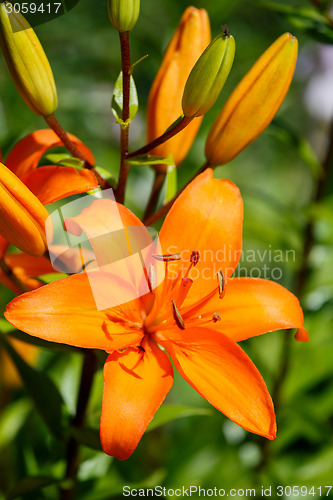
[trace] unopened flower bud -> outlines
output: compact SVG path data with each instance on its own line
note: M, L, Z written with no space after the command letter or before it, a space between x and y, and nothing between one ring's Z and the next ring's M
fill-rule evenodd
M8 2L5 2L0 5L0 44L9 70L17 89L28 106L38 115L47 116L53 114L57 107L57 93L52 71L48 60L36 34L30 25L20 13L16 13L12 8L8 14L7 9Z
M110 19L114 27L121 33L129 31L133 29L137 21L139 16L140 4L140 0L108 0L108 11Z
M182 107L181 102L186 82L191 70L201 54L211 41L210 23L207 12L203 9L197 9L191 6L185 10L167 48L161 65L155 78L149 94L147 110L147 140L150 142L165 132L170 126L182 113ZM202 118L198 118L190 123L186 128L166 142L155 148L151 153L157 156L168 157L171 153L177 166L184 160L197 134ZM166 170L166 166L159 165L160 169Z
M223 87L231 69L233 63L235 51L235 42L233 37L227 32L223 32L215 38L205 50L196 63L189 76L185 86L182 103L183 111L184 115L188 117L194 117L203 115L212 107L219 95Z
M44 254L47 249L45 231L45 223L49 215L48 211L44 207L35 195L25 186L21 180L4 165L0 162L0 235L21 250L33 256L40 256Z
M258 137L271 122L278 110L289 88L293 75L297 58L298 44L297 39L288 33L281 36L266 50L240 82L228 99L220 114L215 121L206 140L205 154L209 164L213 166L222 165L230 161L248 145Z

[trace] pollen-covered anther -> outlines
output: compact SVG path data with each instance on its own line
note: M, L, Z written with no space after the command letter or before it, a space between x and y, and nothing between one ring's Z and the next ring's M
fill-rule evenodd
M222 320L221 319L221 318L217 312L216 311L213 315L212 319L213 323L215 323Z
M172 298L171 300L171 304L172 308L173 316L178 327L179 328L182 330L186 329L185 328L184 322L176 304L174 300Z
M177 261L181 259L181 256L178 254L174 254L156 255L156 254L151 256L157 261L168 262Z
M217 274L218 283L219 291L219 298L222 300L225 294L225 279L222 270L219 270Z
M193 266L196 266L200 259L200 254L198 250L193 250L191 254L190 261Z

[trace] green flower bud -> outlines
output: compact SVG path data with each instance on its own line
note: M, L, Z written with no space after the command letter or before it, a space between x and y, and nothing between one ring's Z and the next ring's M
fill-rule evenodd
M9 70L17 89L28 106L38 115L47 116L53 114L57 107L57 93L53 75L50 65L43 49L34 31L24 17L19 13L15 13L13 8L8 14L5 6L9 2L5 2L0 5L0 44Z
M110 19L114 27L120 32L124 32L129 31L133 29L138 19L140 7L140 0L108 0L108 11Z
M189 76L185 86L182 102L183 111L184 115L191 118L203 115L212 107L219 95L223 87L231 69L233 63L235 51L235 42L233 38L226 29L225 31L216 37L204 51L194 66Z

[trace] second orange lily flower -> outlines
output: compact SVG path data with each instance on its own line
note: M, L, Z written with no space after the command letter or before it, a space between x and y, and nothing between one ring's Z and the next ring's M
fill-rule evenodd
M136 285L134 280L125 281L121 275L97 270L64 278L13 300L7 307L6 319L16 327L32 335L48 340L88 348L102 349L109 353L104 369L104 388L101 421L101 443L106 453L124 460L133 453L148 425L173 384L173 371L169 356L185 380L215 407L235 422L251 432L273 439L276 434L274 407L266 386L258 370L238 344L241 340L283 328L298 328L298 340L307 340L307 334L303 327L303 312L296 297L280 285L267 280L248 278L230 278L240 259L242 243L243 203L238 189L231 181L214 179L212 171L208 169L189 185L174 204L166 218L160 233L160 241L163 253L154 257L156 264L144 276L153 286L153 277L161 273L161 266L166 266L164 281L145 295L120 305L102 310L97 310L88 275L94 275L95 282L106 297L123 294L128 296ZM140 220L125 207L109 200L97 200L78 216L66 221L67 230L75 234L85 231L91 241L97 261L103 256L94 236L97 232L114 232L114 222L112 215L116 205L125 229L135 226L145 229Z

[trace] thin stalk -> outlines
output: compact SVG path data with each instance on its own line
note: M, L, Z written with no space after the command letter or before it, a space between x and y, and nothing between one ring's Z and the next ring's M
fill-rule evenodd
M97 366L97 357L93 350L86 350L84 356L79 390L76 413L71 426L78 428L82 427L84 423L86 410L88 405L89 398L91 391L93 379ZM73 500L75 497L75 486L77 474L79 466L79 444L75 438L71 437L68 442L66 456L67 466L64 480L72 480L72 487L61 490L60 500Z
M54 114L44 117L49 127L53 130L71 154L84 162L84 168L86 168L93 171L96 178L98 182L102 188L110 188L109 184L102 178L94 168L94 167L85 157L80 151L74 142L72 142L65 130L61 126L56 118Z
M165 205L160 208L156 213L144 220L144 224L148 226L152 225L154 223L160 218L167 213L179 196L185 189L198 175L202 173L208 168L209 168L209 165L208 160L195 174L178 192L172 200L171 200Z
M309 259L311 251L315 243L314 228L314 222L311 218L306 225L304 231L304 247L300 268L296 278L294 289L297 297L301 299L304 294L308 277L310 272L309 263ZM292 361L291 357L292 343L293 338L290 331L285 335L280 363L280 367L272 391L272 396L275 406L276 415L280 411L282 395L283 386L288 374ZM326 154L322 163L323 173L319 179L316 188L313 199L313 203L320 203L325 195L333 160L333 120L329 132ZM271 455L271 450L268 440L264 440L261 447L262 457L261 461L258 467L258 472L262 471L270 461Z
M0 259L0 268L2 271L11 282L23 293L30 291L30 289L18 278L14 272L7 264L4 259Z
M116 200L120 203L124 203L125 193L130 166L126 162L126 158L128 154L129 134L129 124L125 122L129 119L130 93L130 74L131 68L130 59L129 32L122 33L119 33L121 50L122 69L123 81L123 103L121 131L120 146L120 168L118 184L115 194Z
M161 171L155 170L155 176L153 185L149 201L148 202L144 215L144 220L148 219L153 213L156 206L156 204L160 195L166 176L167 171Z
M150 151L168 140L185 128L193 119L185 116L178 120L164 133L160 136L141 148L127 155L128 160L129 159L139 155L148 153Z

